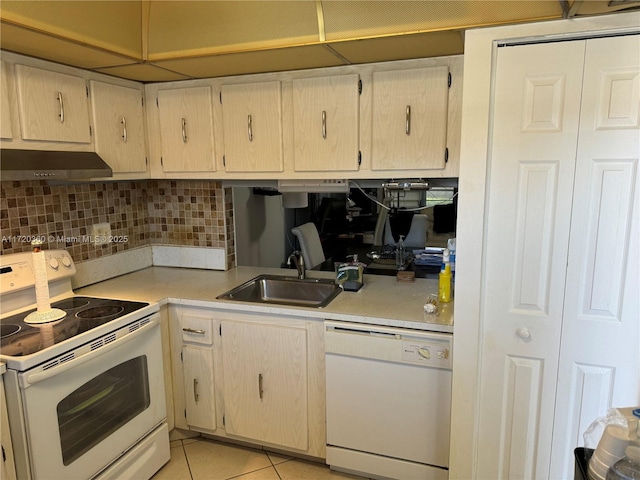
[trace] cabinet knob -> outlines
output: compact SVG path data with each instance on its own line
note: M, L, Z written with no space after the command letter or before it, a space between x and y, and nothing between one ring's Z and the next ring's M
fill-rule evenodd
M516 335L523 340L527 341L532 339L531 338L531 334L528 328L524 327L521 327L516 330Z

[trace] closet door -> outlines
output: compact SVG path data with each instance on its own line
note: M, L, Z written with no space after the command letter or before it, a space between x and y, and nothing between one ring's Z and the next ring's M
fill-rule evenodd
M549 479L549 471L569 232L585 41L498 47L494 101L486 230L486 266L483 280L480 402L477 462L477 478L507 478Z
M640 153L640 35L587 40L584 79L569 251L554 433L552 473L555 478L570 478L574 475L573 448L584 443L582 435L593 420L605 414L609 408L640 405L639 309L640 187L638 158Z

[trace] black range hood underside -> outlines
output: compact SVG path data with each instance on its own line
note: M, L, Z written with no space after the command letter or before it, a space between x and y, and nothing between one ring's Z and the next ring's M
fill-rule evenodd
M111 177L113 173L111 168L100 156L93 152L70 152L8 149L1 149L0 154L0 180L58 180L96 178L101 177Z

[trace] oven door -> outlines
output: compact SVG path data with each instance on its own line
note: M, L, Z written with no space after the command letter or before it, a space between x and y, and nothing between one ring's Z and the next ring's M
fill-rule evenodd
M29 449L30 464L33 479L91 478L119 457L166 419L159 317L156 313L150 322L129 334L91 352L47 370L34 373L26 372L19 375Z

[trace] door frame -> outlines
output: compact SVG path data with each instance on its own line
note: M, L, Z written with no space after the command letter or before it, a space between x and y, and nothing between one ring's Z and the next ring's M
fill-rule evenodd
M490 147L492 112L492 93L498 44L507 41L511 43L527 43L579 38L588 38L639 31L640 13L635 12L592 17L470 30L465 35L462 123L457 231L456 291L454 333L453 387L449 479L476 479L480 381L483 322L483 281L486 222L487 190L490 165Z

